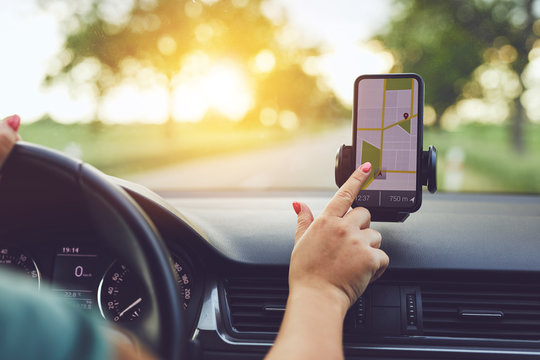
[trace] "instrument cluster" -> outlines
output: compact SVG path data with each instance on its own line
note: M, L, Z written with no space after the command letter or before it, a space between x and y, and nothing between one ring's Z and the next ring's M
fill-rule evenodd
M0 245L0 268L16 271L25 275L38 293L44 282L58 297L66 300L83 311L96 312L109 321L126 324L144 317L148 296L137 269L130 268L120 260L91 245L82 245L62 244L53 248L39 250ZM193 288L193 278L192 265L189 259L185 254L173 253L172 257L174 270L177 276L178 288L178 295L184 306L185 310L189 309Z

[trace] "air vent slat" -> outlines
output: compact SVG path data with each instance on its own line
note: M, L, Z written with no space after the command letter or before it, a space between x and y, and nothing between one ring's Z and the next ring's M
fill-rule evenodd
M276 322L273 324L258 324L250 321L248 322L239 322L235 325L235 329L240 332L276 332L279 330L280 322ZM279 329L275 331L269 331L274 328L275 328Z
M508 327L517 326L521 327L525 326L538 327L538 321L530 320L520 320L506 321L498 326L497 321L493 320L493 321L488 320L484 321L467 322L465 321L461 322L457 322L453 319L441 318L431 318L427 320L424 320L424 325L429 324L440 324L444 323L448 324L452 324L456 326L487 326L495 328L500 327Z
M269 333L273 334L277 333L281 324L283 316L283 312L288 296L288 285L286 279L262 279L230 279L224 283L226 297L231 325L234 330L241 333Z
M515 339L536 340L540 339L540 286L495 282L491 283L487 282L478 283L465 281L461 283L438 283L430 282L421 284L423 315L423 325L424 335L440 337L462 337Z
M285 289L281 286L273 286L271 283L267 286L256 285L250 286L246 286L232 285L228 288L234 290L235 292L244 291L250 292L253 291L261 290L267 292L275 291L276 292L282 292L287 290L285 287Z
M283 299L284 295L286 299L287 295L285 294L275 294L267 292L265 292L262 290L254 290L256 291L260 291L260 293L252 294L245 292L247 293L236 293L232 292L230 296L231 299L241 299L239 300L248 299L259 300L263 301L274 300L279 300Z
M485 338L485 332L481 330L473 331L472 330L464 331L461 329L457 329L453 330L444 328L445 329L439 329L435 328L430 330L430 336L449 337L455 337L466 338L468 337ZM538 339L537 332L513 331L499 331L497 338L512 339L524 339L533 340Z
M439 298L435 299L427 297L426 298L423 303L430 304L459 304L463 306L470 305L480 304L485 305L506 306L533 307L540 307L540 300L534 301L521 301L517 300L511 301L506 301L502 299L490 298L445 298L447 299Z
M237 312L232 312L231 315L235 317L237 319L243 318L247 320L254 318L258 318L258 321L265 321L266 319L271 320L277 319L281 320L282 318L282 314L276 313L271 313L267 314L259 313Z
M248 302L242 301L243 302L237 301L230 305L231 308L257 308L257 309L261 307L259 303Z
M454 290L426 290L424 294L432 297L441 296L439 297L455 296L457 291L463 290L467 289L467 292L459 295L465 297L473 297L477 296L488 297L502 298L506 297L511 299L526 298L530 298L537 299L540 294L540 292L536 293L532 292L523 293L513 292L510 288L506 291L487 291L485 292L473 290L474 289L469 290L465 287L461 289L457 288Z

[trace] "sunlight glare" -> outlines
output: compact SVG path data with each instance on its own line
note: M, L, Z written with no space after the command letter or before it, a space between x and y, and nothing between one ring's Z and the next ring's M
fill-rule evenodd
M232 5L235 7L239 8L243 8L247 6L249 2L249 0L232 0Z
M47 113L56 121L62 123L87 122L91 120L95 112L96 106L95 95L90 87L80 86L77 92L69 91L71 90L64 86L56 86L49 89L45 92L46 96L44 98L52 104L62 104L62 106L51 107Z
M388 73L395 62L392 54L379 47L375 42L364 43L354 48L347 48L337 47L332 51L320 57L318 66L331 89L333 89L339 98L346 104L350 106L352 105L354 79L363 74ZM311 64L310 66L314 67L317 65Z
M142 88L133 83L125 82L109 91L105 97L103 102L99 108L99 118L108 123L129 123L133 122L156 123L156 124L163 123L168 119L168 94L165 86L158 85Z
M235 63L223 61L213 61L203 53L199 53L189 56L184 62L184 67L180 74L173 80L176 84L173 94L173 117L180 122L194 122L202 120L208 110L215 110L233 121L241 120L246 113L253 105L254 101L251 88L245 72Z
M536 40L533 48L529 53L529 63L526 67L522 77L522 79L526 88L520 99L524 107L531 122L536 123L540 123L540 103L538 100L540 97L540 40ZM538 28L540 34L540 20L537 20Z
M259 116L260 121L264 126L268 126L268 127L272 126L276 124L278 120L278 114L276 110L272 108L266 107L267 108L263 108L260 112L260 118Z
M253 105L253 98L251 93L251 89L247 86L247 80L244 73L238 67L231 64L219 64L212 67L202 81L209 105L217 110L232 120L239 121Z
M201 14L203 10L203 8L201 4L195 2L189 1L185 3L184 10L185 14L190 18L194 19L198 18Z
M201 120L205 114L208 108L208 103L203 94L204 91L200 83L192 82L190 83L184 83L177 86L173 92L172 98L173 104L172 116L177 120L181 122L196 122Z
M212 39L212 36L213 38L215 32L213 27L211 25L207 24L199 24L195 29L195 36L200 43L205 43Z
M157 46L160 52L164 55L171 55L176 51L177 47L176 41L170 36L166 35L161 37L160 37L158 41Z
M293 111L287 110L285 110L280 112L279 117L279 122L282 128L286 130L292 130L296 129L299 125L299 123L297 115Z
M212 64L210 57L202 51L195 51L183 57L182 64L182 69L180 73L173 79L173 83L178 81L178 83L187 81L199 76L207 72Z
M273 70L275 63L275 57L273 52L267 49L266 49L259 52L254 59L254 64L253 68L254 72L261 73L267 73Z

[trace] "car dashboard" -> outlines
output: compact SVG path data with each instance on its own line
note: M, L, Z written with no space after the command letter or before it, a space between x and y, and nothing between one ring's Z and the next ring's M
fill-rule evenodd
M425 196L422 208L404 223L372 223L383 235L382 249L390 256L390 265L383 277L373 284L349 310L344 323L344 349L346 358L379 359L532 359L540 356L540 197L523 195L438 194ZM111 179L124 188L150 217L170 251L179 284L179 295L184 304L192 346L203 359L262 359L272 345L284 313L288 290L287 275L296 222L290 201L305 201L317 215L331 197L332 191L309 192L295 191L269 192L165 192L158 195L140 186L117 179ZM2 243L2 258L15 262L25 257L29 276L39 277L41 287L48 287L75 306L128 328L131 322L144 315L144 294L131 294L137 291L137 270L124 267L121 254L96 244L96 233L84 213L76 213L59 198L53 211L28 203L23 219L0 232Z

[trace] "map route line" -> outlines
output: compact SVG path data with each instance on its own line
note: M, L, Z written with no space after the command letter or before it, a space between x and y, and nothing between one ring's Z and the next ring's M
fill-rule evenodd
M370 179L362 186L362 190L366 189L375 179L375 176L372 176L374 177L370 177L372 178Z
M387 80L385 77L383 84L383 92L382 113L382 119L381 128L384 128L385 108L386 106L386 94L387 84ZM382 167L382 163L383 145L384 131L381 131L380 153L379 162L379 166Z
M413 174L417 172L415 171L397 170L379 170L379 173L409 173ZM375 173L374 176L365 183L362 187L362 189L364 189L368 187L375 179L377 175Z
M414 81L415 80L411 79L411 109L411 113L412 113L414 106Z
M380 170L380 172L393 173L416 173L416 171L408 170Z
M362 131L377 130L382 131L386 130L390 128L413 118L417 116L417 114L415 114L405 119L401 120L395 123L384 128L357 128L357 131Z
M417 116L417 114L415 114L405 119L401 120L397 122L386 127L382 128L383 131L400 124L404 122L408 121Z

